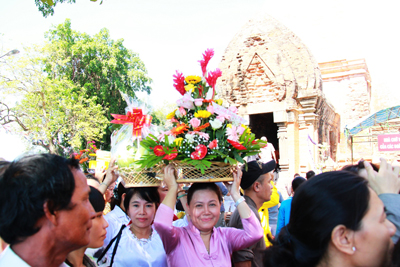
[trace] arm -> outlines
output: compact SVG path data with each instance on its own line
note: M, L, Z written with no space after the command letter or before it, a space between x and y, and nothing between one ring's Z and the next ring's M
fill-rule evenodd
M375 172L372 167L368 162L364 161L364 165L366 169L368 174L367 178L372 189L377 193L379 197L383 202L386 208L386 212L388 220L392 222L396 227L396 232L392 239L395 244L398 241L400 236L400 206L398 205L400 198L399 192L400 188L400 184L399 173L400 167L396 166L392 167L385 159L381 158L381 163L380 167L379 172Z
M115 166L115 162L116 160L114 157L110 162L109 168L107 170L106 175L103 181L100 185L98 189L104 195L107 189L107 188L117 180L118 176L116 172L116 171L118 168L118 166Z
M277 237L279 233L282 228L283 226L284 228L285 222L285 210L284 208L285 206L283 202L280 209L279 208L278 219L276 233L275 237L276 235Z
M233 172L233 176L234 180L230 189L230 193L234 202L236 203L241 197L239 189L242 176L241 168L237 167L236 168ZM242 201L237 207L239 214L242 219L248 218L250 217L252 213L249 207L245 201Z
M175 171L172 165L168 165L164 170L164 180L169 190L162 203L157 210L156 215L154 221L154 227L159 234L163 243L166 253L169 253L175 249L179 242L179 232L176 227L173 227L172 222L173 221L174 209L176 201L176 196L178 188L174 172Z

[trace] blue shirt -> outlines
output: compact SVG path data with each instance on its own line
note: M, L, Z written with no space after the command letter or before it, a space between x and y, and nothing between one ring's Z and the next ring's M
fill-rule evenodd
M292 201L292 197L287 198L289 199L284 200L281 204L279 211L278 218L277 228L276 232L276 236L277 236L282 228L289 223L290 218L291 206Z
M228 190L224 184L222 183L224 182L216 182L215 184L219 187L221 191L223 196L227 195L229 191ZM223 203L221 203L220 213L221 212L225 212L225 209Z

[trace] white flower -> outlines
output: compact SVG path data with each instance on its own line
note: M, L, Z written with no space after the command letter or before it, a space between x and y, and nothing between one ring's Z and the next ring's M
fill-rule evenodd
M218 129L222 127L222 122L220 120L216 119L212 120L209 121L209 122L211 126L214 130Z
M189 143L193 143L194 141L194 135L190 134L186 134L185 137L185 138Z
M175 144L174 143L174 142L176 138L174 135L168 135L168 139L169 145Z

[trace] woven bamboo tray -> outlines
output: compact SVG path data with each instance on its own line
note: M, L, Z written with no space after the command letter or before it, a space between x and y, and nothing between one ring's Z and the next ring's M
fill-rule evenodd
M132 187L157 187L161 185L161 180L162 180L159 176L163 165L156 165L149 169L136 169L133 167L124 167L118 169L120 175L125 182L125 188Z
M177 171L177 182L180 183L206 182L220 182L233 181L233 176L231 170L233 167L232 165L221 162L210 162L212 163L210 167L206 169L203 175L200 170L191 165L184 162L178 161L173 161L172 164L174 164Z

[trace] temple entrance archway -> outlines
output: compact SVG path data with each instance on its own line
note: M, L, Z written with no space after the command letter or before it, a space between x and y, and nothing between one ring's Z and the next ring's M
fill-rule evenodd
M252 131L258 139L262 137L263 136L267 137L268 141L268 142L272 143L275 149L275 150L279 152L278 130L278 126L277 123L274 123L273 114L272 112L269 113L253 114L249 116L250 120L250 124L249 125ZM278 154L277 156L276 154L277 158L278 160Z

